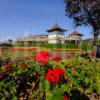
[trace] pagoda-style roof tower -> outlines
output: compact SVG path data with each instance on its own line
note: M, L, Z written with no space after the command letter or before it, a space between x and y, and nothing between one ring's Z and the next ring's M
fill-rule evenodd
M72 36L83 36L83 34L79 33L76 31L73 32L69 35Z
M57 31L64 32L68 30L62 28L57 24L55 24L52 28L47 30L47 32Z

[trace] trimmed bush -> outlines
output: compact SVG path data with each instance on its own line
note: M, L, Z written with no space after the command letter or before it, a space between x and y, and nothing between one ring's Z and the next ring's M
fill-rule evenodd
M22 45L20 44L18 45L17 43L17 46L35 46L40 47L53 48L61 48L66 49L67 48L74 49L78 48L78 45L74 43L69 43L59 44L55 44L43 43L39 44L38 42L37 44L35 43L33 44L26 44Z

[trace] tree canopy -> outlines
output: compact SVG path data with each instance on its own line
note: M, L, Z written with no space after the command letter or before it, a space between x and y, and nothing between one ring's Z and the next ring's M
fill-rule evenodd
M100 0L65 0L66 8L65 12L66 10L66 15L69 16L69 17L74 19L75 25L79 26L82 25L91 25L94 31L94 38L96 34L97 37L99 33L98 31L100 30Z

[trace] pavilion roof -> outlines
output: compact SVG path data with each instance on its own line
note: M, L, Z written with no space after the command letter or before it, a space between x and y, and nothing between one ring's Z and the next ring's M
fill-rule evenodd
M51 32L57 30L63 32L64 32L68 30L62 28L57 24L55 24L52 28L47 30L47 32Z
M75 31L71 33L70 36L74 36L72 35L77 36L75 35L79 36L83 36L84 35L76 31Z

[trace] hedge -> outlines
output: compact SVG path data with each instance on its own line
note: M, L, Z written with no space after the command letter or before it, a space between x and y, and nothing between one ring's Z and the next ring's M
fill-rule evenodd
M65 48L63 49L68 48L74 49L78 48L78 45L74 43L70 43L58 44L54 44L44 43L40 43L42 44L36 43L38 44L33 44L21 45L16 44L16 46L36 46L40 47L53 48Z

